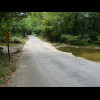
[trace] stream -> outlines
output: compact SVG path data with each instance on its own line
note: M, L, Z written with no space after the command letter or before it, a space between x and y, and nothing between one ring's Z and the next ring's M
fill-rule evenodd
M99 62L100 62L100 48L96 49L98 48L94 48L90 47L92 48L88 47L90 48L82 47L60 47L56 49L58 49L58 50L66 52L71 53L75 56L84 58L92 61Z

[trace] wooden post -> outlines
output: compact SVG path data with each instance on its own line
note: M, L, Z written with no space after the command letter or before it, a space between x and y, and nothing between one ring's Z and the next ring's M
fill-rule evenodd
M8 49L8 53L9 63L10 61L10 54L9 47L9 43L7 43Z
M10 57L9 44L9 40L10 42L9 36L9 32L7 31L5 31L5 35L7 44L8 49L8 53L9 63L10 61Z

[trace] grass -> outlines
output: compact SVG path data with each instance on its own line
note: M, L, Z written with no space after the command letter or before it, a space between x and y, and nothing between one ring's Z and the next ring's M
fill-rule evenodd
M25 42L25 39L22 34L15 33L17 34L11 34L10 37L10 43L21 43ZM4 42L5 44L5 36L0 36L0 42ZM26 37L26 39L27 39L27 38Z
M5 81L2 79L0 79L0 84L4 83Z
M13 74L14 71L15 73L16 67L16 62L20 56L20 52L19 54L11 54L11 59L9 63L7 54L0 54L0 58L3 58L1 59L0 60L0 87L3 87L1 86L7 84L7 83L9 79L10 79L12 74Z
M15 71L16 67L15 69L15 65L14 67L13 64L14 59L11 55L11 62L8 61L8 57L7 54L1 53L0 54L0 58L3 58L1 59L0 60L0 84L4 83L6 81L5 77L10 74L11 71Z
M1 87L3 83L4 84L8 81L7 77L16 70L16 62L20 55L20 53L18 54L11 54L10 57L11 59L9 63L8 58L8 54L7 54L2 51L0 51L0 85ZM23 45L24 47L24 45L28 39L26 38L21 38L19 39L20 42L20 39L22 39L21 42L22 43L10 43L11 48L13 46L18 46ZM3 45L1 46L6 46L6 43L1 43L0 41L0 46ZM15 37L18 38L19 38L19 37Z
M12 35L10 38L10 41L13 43L20 43L24 42L24 37L22 35L18 34L14 35L16 34Z
M35 36L42 40L46 39L42 36L38 35L37 35Z

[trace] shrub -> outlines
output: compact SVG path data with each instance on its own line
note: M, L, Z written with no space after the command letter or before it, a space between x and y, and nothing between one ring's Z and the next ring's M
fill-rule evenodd
M63 34L62 36L61 34L61 42L64 42L72 45L76 45L81 46L89 44L88 43L89 38L88 40L88 38L84 39L84 37L82 40L81 36L79 36L67 35Z
M66 42L67 36L63 34L61 36L61 40L60 38L61 42Z
M97 41L94 42L98 45L100 45L100 36L97 36Z
M0 84L4 83L5 81L2 79L0 79Z
M21 43L22 41L20 37L15 37L17 36L11 38L11 42L17 43Z
M70 43L74 40L77 40L78 38L78 36L68 35L63 35L65 34L61 35L61 41L63 42Z
M5 42L5 37L1 36L3 37L0 36L0 42Z
M70 43L71 45L75 45L82 46L86 45L86 42L84 40L80 39L75 39L77 40L71 40Z

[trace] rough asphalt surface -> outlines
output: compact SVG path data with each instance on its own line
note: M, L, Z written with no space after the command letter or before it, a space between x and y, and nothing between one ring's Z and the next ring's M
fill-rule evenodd
M16 72L12 77L9 87L100 87L100 63L93 62L85 59L76 57L67 53L62 52L57 50L50 44L42 41L36 37L32 35L29 36L29 40L26 44L23 49L23 53L19 60L17 64L18 68L16 71Z

